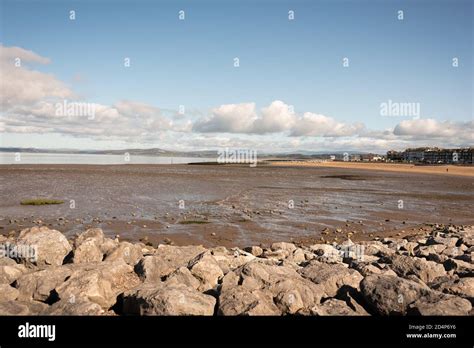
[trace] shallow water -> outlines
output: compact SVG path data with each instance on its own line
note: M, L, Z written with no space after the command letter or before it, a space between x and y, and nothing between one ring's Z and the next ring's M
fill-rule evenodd
M474 180L469 177L463 177L325 168L300 168L260 166L256 167L224 165L112 165L108 166L52 165L0 165L2 198L0 204L0 226L5 231L16 230L33 225L33 220L41 219L60 231L70 234L91 227L100 226L110 235L117 233L129 239L137 239L145 235L160 239L167 237L185 242L212 244L252 245L268 241L287 240L299 237L319 237L323 229L327 227L362 233L404 228L427 222L465 224L474 223L471 212L474 201ZM46 206L21 206L20 200L38 197L62 199L65 204ZM10 223L11 218L19 221ZM403 208L398 207L403 200ZM357 177L344 177L349 174Z

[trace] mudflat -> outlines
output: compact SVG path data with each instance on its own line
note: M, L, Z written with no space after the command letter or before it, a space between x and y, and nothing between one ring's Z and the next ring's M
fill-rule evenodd
M321 165L302 166L290 165L260 165L255 168L243 165L7 165L0 165L2 196L0 203L0 234L18 233L21 229L38 225L44 225L58 230L70 237L91 227L101 227L108 236L119 234L122 239L146 241L153 244L163 243L235 246L266 245L279 241L308 242L337 242L347 239L364 240L382 236L403 236L417 232L429 223L473 225L474 181L471 175L444 175L412 171L390 171L371 166L371 170L349 163L344 167ZM63 200L64 204L44 205L20 205L22 200L45 198Z

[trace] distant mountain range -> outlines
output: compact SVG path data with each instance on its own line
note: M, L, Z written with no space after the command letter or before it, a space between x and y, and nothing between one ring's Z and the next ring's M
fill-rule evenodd
M115 150L89 150L67 149L50 149L30 148L8 147L0 147L0 152L16 153L17 152L30 153L75 154L122 155L125 153L129 153L130 155L149 156L172 157L194 157L209 158L216 157L218 153L218 150L192 151L171 151L158 148L138 149L134 148ZM367 152L347 151L311 151L301 150L303 151L291 152L265 153L258 152L258 156L261 158L301 158L303 159L327 157L331 155L341 156L345 153L351 154L367 154Z

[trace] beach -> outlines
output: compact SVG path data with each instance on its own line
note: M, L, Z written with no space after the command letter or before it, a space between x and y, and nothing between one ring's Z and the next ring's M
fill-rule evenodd
M430 174L437 174L453 176L453 175L460 176L474 177L474 166L448 165L418 165L406 163L383 163L371 162L327 161L323 162L311 161L279 161L278 160L270 162L271 165L280 167L285 166L308 167L344 168L347 169L363 170L382 171L407 173Z
M377 164L329 162L320 165L274 164L252 168L247 165L62 165L0 165L3 197L0 207L0 230L2 234L14 234L25 228L42 225L59 230L70 237L89 228L100 227L109 238L119 234L123 240L145 241L154 245L165 243L180 245L200 244L210 247L219 245L230 246L269 245L277 241L308 242L336 242L350 238L354 240L368 240L376 237L401 236L417 233L429 224L437 223L474 224L472 213L474 186L470 175L452 175L455 169L443 174L415 172L410 166ZM35 206L21 205L21 200L46 198L63 200L64 204ZM407 171L379 170L383 168L407 168ZM459 168L469 173L473 168Z

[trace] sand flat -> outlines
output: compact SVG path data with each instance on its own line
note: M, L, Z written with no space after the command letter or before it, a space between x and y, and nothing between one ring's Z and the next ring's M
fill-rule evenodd
M271 166L286 166L309 167L345 168L350 169L372 170L383 171L400 172L426 174L432 174L449 175L474 177L474 166L437 165L419 165L399 163L378 163L356 162L347 162L331 161L325 162L303 161L275 161L270 163Z

